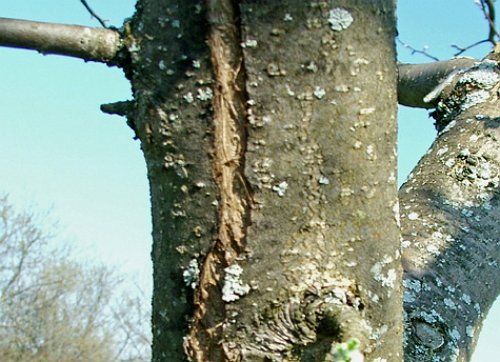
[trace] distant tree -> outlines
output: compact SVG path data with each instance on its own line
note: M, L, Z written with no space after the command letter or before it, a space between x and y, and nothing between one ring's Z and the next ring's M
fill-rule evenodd
M36 362L79 361L109 362L114 361L149 361L149 329L146 320L148 313L142 309L139 297L123 295L117 298L118 289L123 285L115 272L105 266L90 266L74 261L66 248L51 245L52 235L43 232L38 219L30 212L16 212L4 196L0 200L0 361L32 361ZM132 327L130 322L137 321Z

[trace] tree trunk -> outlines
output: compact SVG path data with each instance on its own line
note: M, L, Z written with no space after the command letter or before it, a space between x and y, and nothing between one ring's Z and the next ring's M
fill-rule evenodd
M128 73L132 81L136 106L129 115L140 139L147 163L151 190L154 247L153 360L183 360L187 356L196 361L237 360L312 360L334 359L331 348L354 337L361 340L361 352L371 359L401 360L402 341L401 276L398 227L394 212L397 206L395 154L396 71L394 45L395 22L393 1L291 1L281 2L243 1L171 2L159 1L139 1L136 14L130 25L129 49L135 50Z
M398 102L412 106L435 107L439 137L401 190L404 282L401 269L395 145L396 68L394 49L395 22L393 0L270 1L230 0L183 1L139 0L136 13L122 31L22 21L0 18L0 45L28 48L121 66L132 83L134 100L103 105L104 112L126 115L141 142L147 165L152 204L154 285L153 306L153 360L236 361L337 361L365 359L375 361L402 361L402 330L405 325L405 361L468 361L476 343L482 320L499 291L498 268L499 170L498 52L480 64L462 59L423 65L400 65ZM405 321L403 325L402 289L405 285Z

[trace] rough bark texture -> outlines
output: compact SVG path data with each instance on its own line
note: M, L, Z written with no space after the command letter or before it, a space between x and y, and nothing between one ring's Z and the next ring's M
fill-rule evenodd
M188 322L193 313L193 288L197 283L198 274L209 251L217 239L220 196L214 173L214 128L212 102L214 80L210 50L206 43L209 29L206 19L206 10L201 1L176 1L151 0L138 2L135 16L127 27L129 35L127 41L132 63L127 71L133 86L135 110L129 113L129 121L133 124L140 139L147 165L151 194L153 229L153 248L154 288L152 321L153 335L153 361L181 361L186 358L183 348L183 340L188 331Z
M196 361L235 360L319 360L333 358L330 347L356 337L368 359L401 360L402 334L401 272L396 217L395 140L396 70L394 51L394 10L393 1L286 1L277 3L265 1L171 1L151 0L138 2L136 15L128 26L126 42L133 61L127 71L133 85L135 106L126 111L142 143L150 178L154 236L153 360L183 360L187 356Z
M500 258L500 249L498 244L500 212L499 184L500 164L500 119L499 94L500 77L497 61L486 61L457 76L449 85L450 89L442 91L447 97L438 97L439 103L435 114L440 135L400 191L400 202L402 209L403 254L406 324L405 361L466 361L470 359L479 335L482 322L500 290L500 281L498 277Z
M153 354L154 361L283 360L319 361L336 359L331 348L354 337L361 341L360 350L369 361L402 361L401 269L398 238L395 166L395 117L394 8L391 0L285 1L243 1L223 0L191 1L140 0L135 15L122 32L27 22L0 19L0 45L22 47L122 65L133 86L134 100L103 105L103 112L126 115L142 144L150 179L154 239ZM405 274L406 356L407 361L467 361L475 346L483 318L499 292L498 268L499 166L498 51L482 64L462 59L425 65L400 65L399 102L418 107L438 106L435 114L440 135L400 193Z

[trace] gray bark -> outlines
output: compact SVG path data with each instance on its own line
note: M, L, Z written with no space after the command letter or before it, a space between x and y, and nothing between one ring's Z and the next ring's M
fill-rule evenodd
M331 345L356 336L367 358L401 359L402 323L398 231L393 209L397 201L395 173L395 132L396 76L394 54L394 9L391 1L341 1L319 2L313 6L298 0L284 3L242 2L240 9L228 1L209 1L206 9L201 3L152 1L139 3L131 34L136 42L131 71L136 107L134 121L147 160L152 197L154 247L153 360L183 360L185 351L194 360L320 359L329 354Z
M476 61L469 58L458 58L451 60L420 64L399 64L398 69L399 73L398 90L398 100L399 104L412 107L427 108L434 108L437 100L433 99L426 101L423 99L430 93L451 74L469 67L473 65Z
M278 3L258 1L183 1L138 1L136 13L121 35L112 30L46 24L0 19L0 44L120 64L133 85L134 101L103 105L104 112L125 115L141 142L147 164L151 190L153 229L154 294L153 299L153 360L199 360L332 360L331 346L355 336L361 341L361 350L368 360L400 361L402 336L401 281L395 176L395 140L396 66L394 60L394 11L392 1L343 0L308 3L296 0ZM452 122L418 166L414 177L400 190L406 294L406 361L468 359L473 350L482 319L498 292L498 248L494 237L498 234L498 125L497 86L473 85L489 92L489 100L475 107L462 108L485 95L457 77L441 90L442 79L472 65L475 61L462 59L423 65L399 65L399 102L410 106L437 107L439 129ZM437 97L423 99L435 89ZM82 42L79 30L88 35Z
M497 61L488 61L476 66L456 78L438 99L436 115L440 129L439 136L400 191L403 258L405 292L406 334L405 361L466 361L470 359L478 338L482 322L500 290L500 280L498 276L500 257L500 249L498 244L500 212L499 187L500 163L500 112L498 100L500 79Z
M80 58L85 60L103 62L111 64L116 63L119 52L123 46L119 32L114 30L108 29L93 28L82 26L58 24L12 19L4 18L0 18L0 46L4 46L27 49L36 50L43 54L56 54Z

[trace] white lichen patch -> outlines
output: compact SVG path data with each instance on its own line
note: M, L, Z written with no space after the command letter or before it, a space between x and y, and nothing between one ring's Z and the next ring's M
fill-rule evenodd
M448 298L445 298L443 301L444 305L451 309L456 309L456 305L454 301Z
M461 110L465 110L474 106L482 103L489 99L490 96L488 91L484 90L481 90L483 89L468 93L465 97L463 102L461 105Z
M285 181L283 181L277 185L273 186L272 189L274 191L281 197L283 197L285 194L288 188L288 183Z
M341 188L340 195L340 197L348 197L354 194L354 190L348 187L344 187L346 188Z
M317 99L322 99L326 94L326 92L324 88L318 86L316 87L315 88L313 93L314 95Z
M411 245L411 241L407 240L403 240L401 243L401 248L404 249L410 246Z
M347 29L351 25L354 20L350 12L345 9L341 8L335 8L329 11L328 22L330 24L330 28L335 31L341 31Z
M341 93L345 93L349 91L349 87L347 85L343 84L339 85L336 85L334 88L335 91Z
M467 337L472 338L473 338L475 329L474 328L474 327L470 325L466 327L466 333Z
M474 134L470 136L469 139L470 142L473 143L477 142L479 138L479 136L475 134Z
M224 282L222 290L222 299L226 302L230 302L235 301L239 299L250 291L250 286L242 283L241 276L243 269L236 263L224 269L225 274L224 278Z
M295 96L295 92L292 90L288 84L285 85L285 86L287 94L290 96L293 96L291 97Z
M196 259L192 259L189 263L187 268L183 271L183 280L186 286L193 288L191 289L195 289L197 285L199 280L199 276L200 272L198 262Z
M449 168L452 168L455 164L456 162L454 158L450 158L446 160L444 164Z
M373 330L369 337L371 340L375 340L376 341L380 340L383 335L385 335L389 329L387 325L383 325L379 328L377 328Z
M316 73L318 71L318 67L314 61L312 61L304 68L311 72Z
M211 88L207 87L206 88L202 88L197 90L197 94L196 98L199 100L204 101L211 100L213 96L213 92Z
M183 99L188 103L192 103L194 100L193 94L190 92L189 92L183 96Z
M330 182L328 178L323 175L320 175L318 178L318 183L321 185L328 185Z
M241 47L244 48L256 48L258 44L257 40L253 39L247 39L245 42L241 43Z
M456 342L457 342L461 339L461 335L459 331L455 328L450 331L449 334L452 339Z
M464 84L474 84L479 86L482 88L489 89L495 85L500 81L500 76L497 72L497 62L489 60L485 60L472 68L461 76L458 82Z
M469 305L470 303L471 305L471 297L469 295L464 293L461 298L465 303Z
M436 153L437 156L439 157L445 154L449 150L447 146L444 147L439 149Z
M374 145L370 144L371 145L368 145L366 149L367 159L371 160L375 160L377 159L377 155L375 153L374 149Z
M407 215L408 219L414 221L412 220L417 220L419 218L419 214L415 212L413 212Z
M359 110L359 114L362 115L368 115L373 113L374 111L375 113L376 108L374 107L370 107L368 108L363 108Z
M363 145L362 142L358 141L355 141L354 145L353 143L353 148L359 150L357 149L361 149L362 145Z
M384 287L394 288L395 283L397 276L395 269L389 269L385 275L382 270L383 270L384 265L388 263L386 260L381 261L383 262L378 262L374 264L372 268L370 270L373 275L375 280L380 282ZM391 260L393 259L389 259L387 260Z

